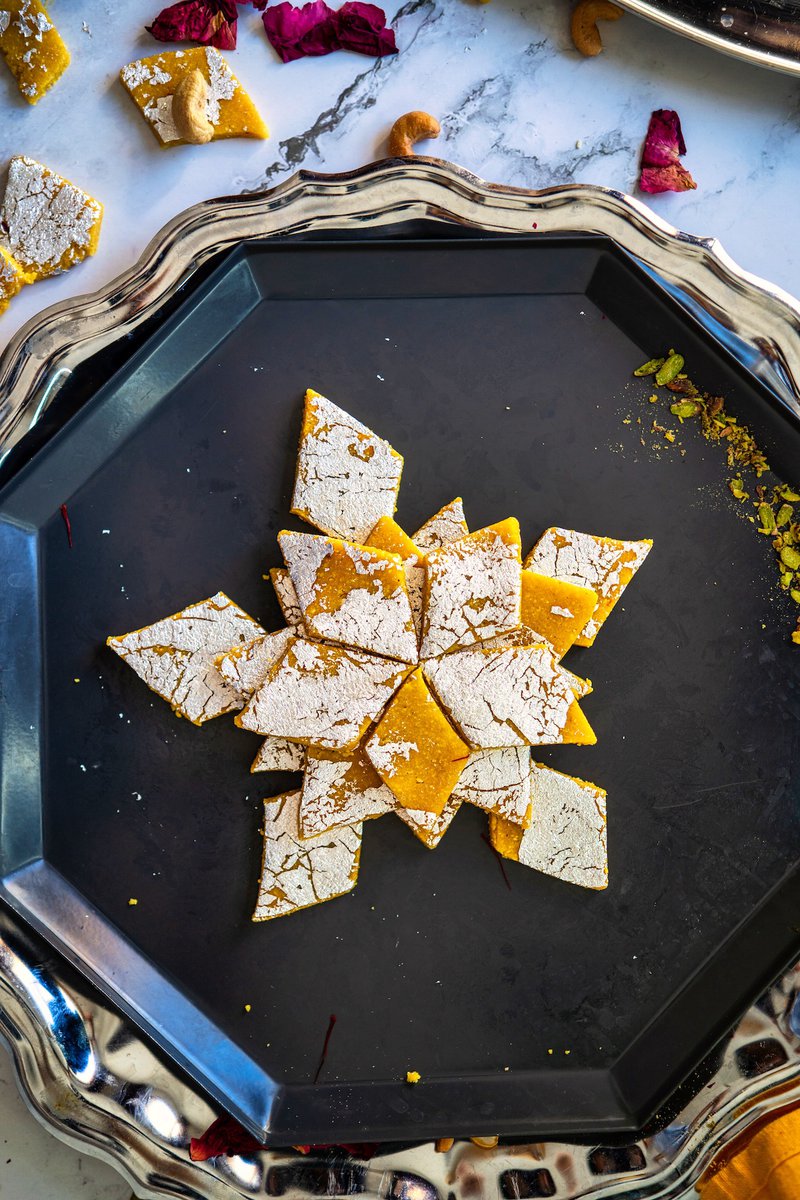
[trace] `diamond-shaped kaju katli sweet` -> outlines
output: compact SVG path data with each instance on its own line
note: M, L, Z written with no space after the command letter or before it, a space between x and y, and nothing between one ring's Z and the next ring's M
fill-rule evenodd
M319 393L307 392L292 509L322 533L283 532L278 536L285 564L269 572L287 625L268 634L222 593L135 633L108 642L178 713L197 723L237 709L236 724L263 737L252 771L303 771L302 788L265 803L265 851L255 920L283 915L350 890L356 883L363 822L392 812L433 850L464 802L488 813L492 845L504 856L565 881L596 889L606 886L605 792L531 760L531 747L597 741L579 703L592 684L561 664L573 644L589 645L651 547L649 542L623 542L562 529L548 529L522 565L520 527L513 517L470 533L459 498L446 505L409 538L394 517L404 459L388 443Z

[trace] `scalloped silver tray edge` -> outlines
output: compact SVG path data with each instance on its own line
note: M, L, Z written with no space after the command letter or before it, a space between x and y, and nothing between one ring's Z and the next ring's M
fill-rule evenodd
M429 158L382 161L349 173L328 176L302 172L266 193L207 201L174 218L151 243L137 264L97 293L53 306L23 326L0 359L0 457L32 427L77 364L153 316L200 264L241 241L317 230L379 228L402 220L423 219L505 234L596 233L610 238L681 293L690 306L739 345L751 367L786 404L800 414L800 304L785 293L740 269L714 239L684 234L657 217L641 201L609 189L576 184L533 192L487 184L455 165ZM288 1150L191 1164L187 1142L216 1116L203 1095L189 1086L128 1022L95 996L76 974L0 909L0 1035L12 1051L22 1092L32 1112L62 1140L115 1164L143 1197L184 1196L222 1200L264 1195L268 1173L278 1167L291 1175L310 1161ZM665 1130L636 1144L627 1169L598 1174L589 1167L589 1147L555 1144L503 1147L486 1152L464 1143L441 1155L428 1144L381 1156L367 1166L362 1189L369 1196L397 1196L413 1176L419 1200L447 1195L498 1194L501 1174L509 1170L547 1171L556 1197L636 1196L662 1200L684 1196L717 1152L754 1120L800 1099L800 964L777 981L740 1022L711 1081ZM743 1077L736 1058L739 1048L766 1037L780 1047L782 1063L753 1078ZM81 1027L90 1048L88 1062L71 1061L63 1020ZM313 1194L299 1172L290 1186L294 1195Z

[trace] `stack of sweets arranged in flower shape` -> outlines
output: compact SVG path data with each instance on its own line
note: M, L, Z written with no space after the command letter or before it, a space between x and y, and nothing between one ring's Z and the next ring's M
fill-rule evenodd
M251 770L302 770L300 789L264 802L264 854L254 920L270 919L345 893L356 885L363 822L395 813L429 849L436 847L463 803L487 812L491 842L499 854L567 882L598 890L607 886L605 791L534 761L532 748L562 744L592 745L597 739L580 705L592 684L564 667L561 659L574 644L590 645L651 547L650 541L625 542L556 528L546 530L523 564L519 523L512 517L470 533L459 497L443 508L410 537L394 519L404 460L386 441L319 393L307 392L291 511L323 532L316 534L283 531L278 538L285 565L269 572L287 626L268 634L221 593L142 630L107 641L155 690L195 724L236 709L236 724L265 738Z

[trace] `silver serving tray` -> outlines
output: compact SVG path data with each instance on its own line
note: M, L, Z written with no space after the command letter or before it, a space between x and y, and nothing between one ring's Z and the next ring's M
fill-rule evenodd
M346 1159L273 1151L193 1165L187 1144L218 1116L204 1097L95 991L5 909L0 907L0 1032L12 1049L24 1095L33 1110L62 1139L117 1165L144 1197L175 1196L205 1198L359 1193L411 1200L436 1200L438 1196L514 1195L593 1196L677 1197L683 1195L721 1147L757 1119L800 1098L800 965L781 978L744 1017L724 1048L695 1080L683 1112L660 1123L659 1131L630 1146L514 1145L487 1152L463 1143L441 1156L429 1144L392 1151L360 1165ZM419 219L502 233L596 233L611 238L672 289L678 300L787 404L800 414L800 306L789 296L737 268L714 240L683 234L655 216L640 201L608 189L575 185L532 192L489 185L449 163L419 158L376 164L336 177L301 173L268 193L205 202L174 219L150 245L138 264L99 293L52 307L23 327L0 360L0 449L7 452L39 418L68 376L83 360L151 319L204 261L241 241L327 230L353 232Z
M716 0L618 0L624 7L676 33L753 64L792 74L800 74L800 3L788 0Z

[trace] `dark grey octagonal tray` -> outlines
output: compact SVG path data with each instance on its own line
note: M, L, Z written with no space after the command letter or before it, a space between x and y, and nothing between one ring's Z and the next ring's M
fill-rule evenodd
M780 475L798 475L800 433L792 406L747 371L608 236L478 238L418 223L392 228L390 240L246 241L190 272L165 313L125 344L110 342L75 370L40 423L6 460L0 506L2 710L2 897L104 990L222 1104L272 1144L496 1132L554 1138L637 1130L753 998L800 949L797 818L798 662L786 636L789 607L774 594L771 559L729 497L717 454L686 438L686 455L648 456L621 421L648 389L630 376L642 356L679 344L698 382L725 393L734 412L752 424ZM274 535L286 523L301 395L306 384L320 388L390 439L407 458L399 518L409 528L459 492L474 527L513 512L531 540L551 522L656 541L649 561L595 647L572 661L596 686L586 706L599 746L550 752L548 760L609 790L610 889L594 896L511 866L509 892L480 836L480 814L464 811L434 855L390 819L366 827L359 888L350 897L263 927L249 923L258 866L260 797L289 783L248 776L256 742L224 720L199 730L180 722L102 647L105 634L136 627L222 587L268 625L280 620L261 573L278 561ZM312 1083L330 1012L339 1017L322 1080ZM75 540L70 550L58 507L67 503ZM413 1091L401 1081L412 1066L425 1080Z

